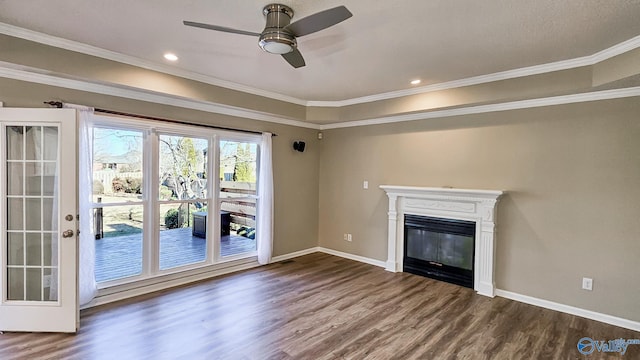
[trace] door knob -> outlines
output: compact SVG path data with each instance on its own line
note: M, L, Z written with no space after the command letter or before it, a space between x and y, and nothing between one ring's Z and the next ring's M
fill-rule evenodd
M74 235L74 231L69 229L70 230L65 230L62 234L63 238L69 238L73 236Z

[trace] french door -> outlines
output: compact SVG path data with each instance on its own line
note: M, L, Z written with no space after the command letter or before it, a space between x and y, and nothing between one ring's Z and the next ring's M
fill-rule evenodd
M77 290L77 210L76 111L72 109L28 109L0 108L0 252L1 256L0 277L0 331L71 332L77 332L79 321Z

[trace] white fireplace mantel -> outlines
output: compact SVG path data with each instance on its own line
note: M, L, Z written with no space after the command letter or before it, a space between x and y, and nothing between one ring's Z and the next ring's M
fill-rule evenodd
M386 192L389 198L388 225L388 256L386 266L386 270L393 272L403 272L404 236L404 214L410 214L428 216L441 218L474 221L476 225L475 254L474 265L474 289L477 293L491 297L495 296L494 262L496 233L495 229L498 199L505 192L501 191L446 188L418 187L383 185L379 187Z

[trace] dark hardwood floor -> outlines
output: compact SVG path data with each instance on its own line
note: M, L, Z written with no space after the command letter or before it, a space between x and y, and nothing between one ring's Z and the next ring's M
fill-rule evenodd
M83 311L81 317L81 330L77 335L13 333L0 335L0 359L328 359L598 359L607 357L597 351L585 357L578 352L577 343L583 336L599 340L640 338L640 333L569 315L497 297L493 299L477 295L472 290L404 273L389 273L378 267L319 253L287 261ZM640 359L640 345L630 345L625 355L609 354L610 358Z

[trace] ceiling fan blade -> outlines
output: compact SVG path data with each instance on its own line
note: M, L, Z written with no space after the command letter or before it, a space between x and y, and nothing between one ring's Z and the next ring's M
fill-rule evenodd
M260 33L251 32L247 31L230 28L214 25L208 24L189 21L183 21L183 25L189 26L219 31L244 35L255 36L260 36Z
M282 54L282 57L291 65L295 68L299 68L305 66L305 61L302 55L298 49L296 48L291 52L284 54Z
M339 6L334 8L328 9L311 15L294 22L284 27L284 29L290 31L297 37L313 33L324 29L339 23L351 17L352 13L344 6Z

